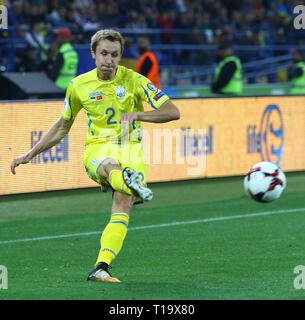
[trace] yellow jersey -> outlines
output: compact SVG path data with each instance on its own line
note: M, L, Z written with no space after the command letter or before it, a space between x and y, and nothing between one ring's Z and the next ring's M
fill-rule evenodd
M116 74L112 80L104 81L99 79L96 68L75 78L70 82L66 92L65 102L62 112L62 117L67 120L73 120L81 109L84 109L86 119L88 126L88 130L86 140L86 145L96 142L115 141L121 142L121 124L119 121L122 113L141 112L145 110L141 101L146 101L152 108L157 109L169 98L166 94L154 86L149 79L132 70L119 65ZM129 127L129 141L141 141L142 138L140 121L134 121Z

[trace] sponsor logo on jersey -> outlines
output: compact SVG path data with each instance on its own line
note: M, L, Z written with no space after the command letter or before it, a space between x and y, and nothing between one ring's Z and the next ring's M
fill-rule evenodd
M165 95L164 92L161 91L152 98L156 101L157 101L163 96Z
M95 92L89 93L89 98L93 100L94 99L101 100L102 98L103 91L102 93L102 91L99 91Z

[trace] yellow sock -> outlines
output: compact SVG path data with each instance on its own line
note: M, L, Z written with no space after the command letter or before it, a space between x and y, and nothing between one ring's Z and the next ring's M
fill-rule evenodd
M101 262L105 262L109 265L117 255L122 248L123 242L127 233L127 229L129 221L129 215L125 213L113 213L111 217L110 221L104 230L100 240L101 244L101 248L96 262L96 265Z
M133 193L131 189L127 187L127 186L124 181L122 175L122 171L117 169L114 169L110 171L109 176L109 182L111 186L115 191L120 191L118 192L124 193L128 195L133 195Z

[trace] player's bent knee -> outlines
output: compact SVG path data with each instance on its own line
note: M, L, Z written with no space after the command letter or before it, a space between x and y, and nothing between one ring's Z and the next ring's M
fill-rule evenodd
M120 165L113 159L111 158L107 158L109 159L104 160L100 167L98 171L99 176L104 179L107 179L111 170L116 169L121 169Z

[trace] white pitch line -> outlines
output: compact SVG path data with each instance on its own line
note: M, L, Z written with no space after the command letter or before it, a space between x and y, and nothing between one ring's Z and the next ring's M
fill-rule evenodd
M285 213L293 213L305 211L305 208L298 208L296 209L291 209L272 211L260 212L248 214L236 215L232 216L216 217L204 219L177 222L173 222L165 224L150 225L128 228L128 231L142 230L149 229L167 227L182 225L211 222L229 220L262 216L273 215ZM92 231L94 232L89 232L68 234L49 236L38 237L21 239L0 241L0 245L13 243L24 242L36 241L45 240L65 238L72 237L76 237L93 235L102 233L102 231Z

